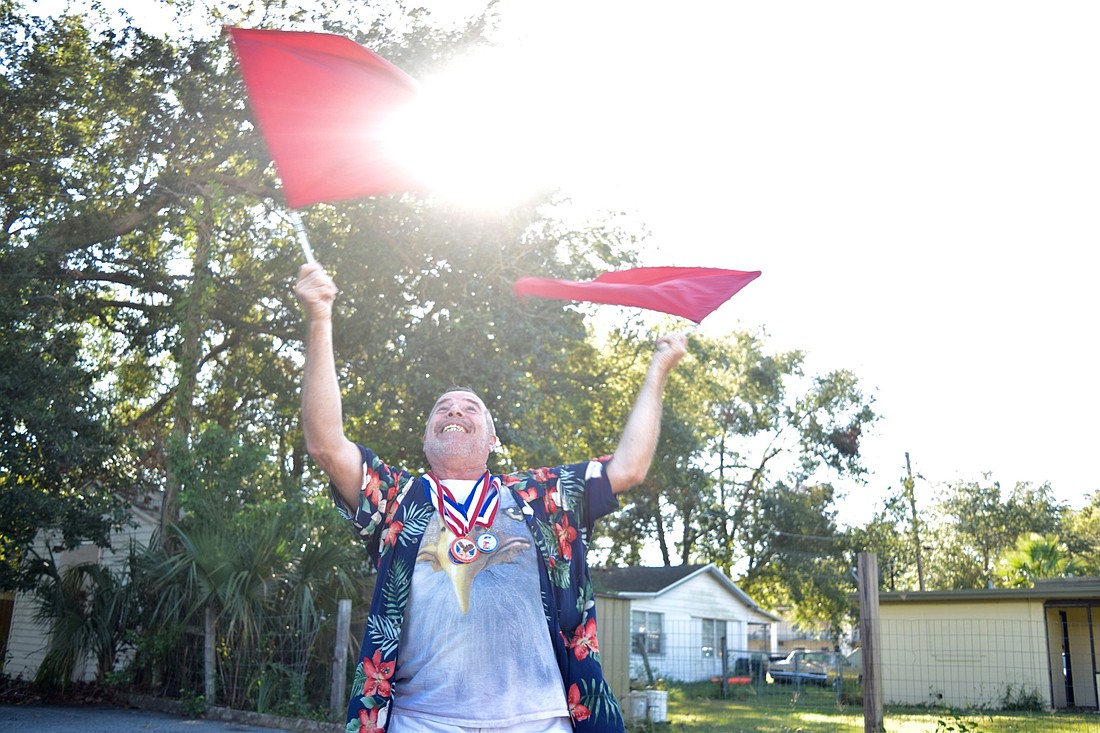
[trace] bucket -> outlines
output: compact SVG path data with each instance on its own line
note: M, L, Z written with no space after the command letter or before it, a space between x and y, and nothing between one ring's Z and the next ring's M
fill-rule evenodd
M629 722L644 722L646 719L648 703L646 693L642 691L629 692L627 699L624 714L625 719Z
M646 698L647 718L650 722L657 723L661 723L666 722L667 716L667 691L663 690L647 690L645 693Z

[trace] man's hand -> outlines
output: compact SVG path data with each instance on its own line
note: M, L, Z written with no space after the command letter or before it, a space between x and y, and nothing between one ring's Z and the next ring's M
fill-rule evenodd
M688 344L686 335L681 333L664 335L656 343L655 350L651 362L651 367L656 368L663 374L669 373L681 360L688 352Z
M319 263L309 263L301 266L299 270L299 278L294 289L294 293L304 308L308 319L312 321L331 318L332 309L338 290L333 280Z

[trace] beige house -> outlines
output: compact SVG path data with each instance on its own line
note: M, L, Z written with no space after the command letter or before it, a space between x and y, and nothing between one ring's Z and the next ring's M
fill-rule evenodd
M998 709L1027 706L1061 710L1097 710L1100 675L1100 577L1039 581L1034 588L881 593L879 600L879 643L883 698L885 704L968 706Z

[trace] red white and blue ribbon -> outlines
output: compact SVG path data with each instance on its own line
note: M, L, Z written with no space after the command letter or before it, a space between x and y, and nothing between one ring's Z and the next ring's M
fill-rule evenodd
M473 490L464 502L460 502L443 483L429 473L425 476L429 498L450 531L457 537L464 537L476 526L490 527L493 523L500 503L500 480L487 471L476 483Z

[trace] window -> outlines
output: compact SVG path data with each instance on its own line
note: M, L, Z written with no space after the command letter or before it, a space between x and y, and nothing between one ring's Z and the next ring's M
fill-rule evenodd
M701 650L703 658L713 658L719 656L723 653L725 639L727 634L726 621L722 620L703 618L702 623Z
M654 612L640 611L632 611L632 626L633 648L634 653L650 655L659 655L663 653L663 638L662 634L663 614Z

